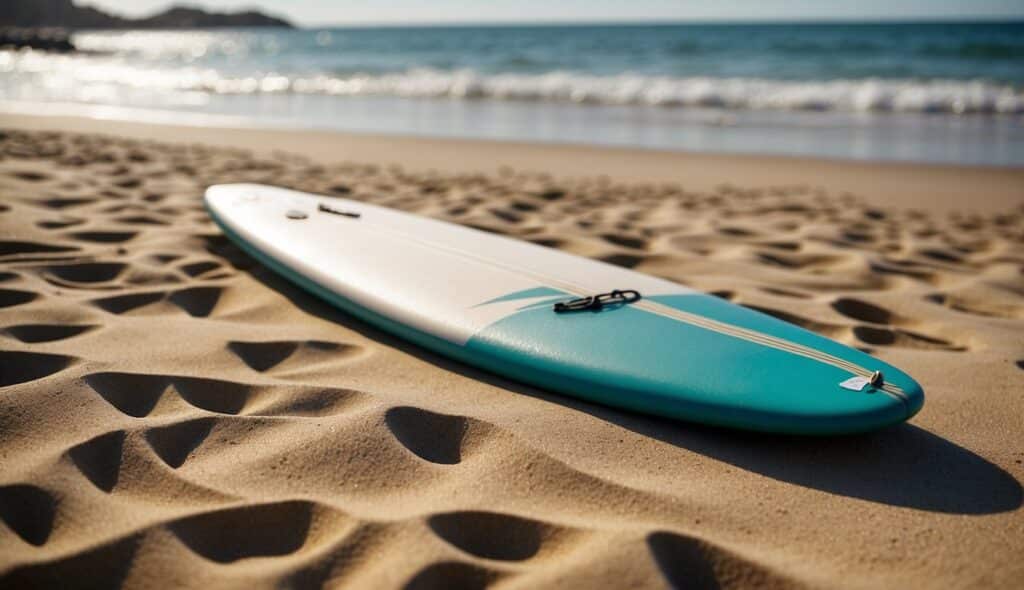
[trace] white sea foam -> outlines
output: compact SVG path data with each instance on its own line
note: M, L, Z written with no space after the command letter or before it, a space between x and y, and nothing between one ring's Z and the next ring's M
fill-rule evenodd
M578 103L650 105L673 107L697 106L730 109L748 109L876 111L971 113L1024 113L1024 92L1012 87L978 80L970 81L937 80L929 81L866 79L862 80L784 81L753 78L719 78L701 77L679 78L625 74L614 76L581 75L569 72L554 72L534 75L504 74L485 76L469 71L444 71L419 69L397 74L338 77L320 76L293 80L288 83L280 79L219 82L210 89L217 91L233 91L264 87L269 83L281 91L343 95L378 94L411 97L446 97L451 98L573 102Z
M982 80L846 79L814 81L752 78L676 77L630 74L601 76L562 71L533 74L483 74L470 70L411 69L405 72L343 75L263 73L252 75L234 75L211 68L176 64L172 66L143 65L121 56L55 55L0 51L0 98L12 100L48 100L119 103L119 97L158 94L162 101L201 102L206 94L246 95L287 93L344 96L372 95L477 100L539 101L620 105L649 105L673 108L708 107L735 110L805 110L862 112L926 112L960 114L987 113L1024 114L1024 88Z

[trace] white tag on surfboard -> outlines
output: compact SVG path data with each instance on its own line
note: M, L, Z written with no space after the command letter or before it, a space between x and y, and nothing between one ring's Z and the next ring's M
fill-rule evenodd
M840 383L840 387L854 391L862 391L866 386L870 384L870 379L860 376L854 376Z

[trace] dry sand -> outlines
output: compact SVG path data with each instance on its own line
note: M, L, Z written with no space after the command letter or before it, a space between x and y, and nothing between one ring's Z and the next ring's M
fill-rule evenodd
M108 132L122 136L7 130L0 144L0 587L194 586L521 587L1019 587L1024 584L1022 492L1024 433L1024 174L1018 170L863 164L371 138L288 132L197 130L64 120L36 120L31 126ZM628 414L522 386L455 363L399 341L326 306L258 266L224 239L201 208L200 194L209 183L262 182L360 199L463 223L660 275L775 315L870 352L908 371L926 387L927 404L912 423L862 437L807 438L754 435ZM487 174L482 154L499 163L554 172L554 177L506 170ZM312 157L268 155L283 145ZM336 163L361 156L373 165ZM451 166L433 163L447 153Z

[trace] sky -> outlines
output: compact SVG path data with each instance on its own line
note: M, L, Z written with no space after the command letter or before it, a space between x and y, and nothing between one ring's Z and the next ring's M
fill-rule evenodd
M964 18L968 17L981 19L1002 18L1024 20L1024 0L857 0L853 2L834 2L823 0L450 0L187 0L185 4L217 11L231 11L254 8L289 19L296 24L305 26L374 24L544 22L758 20L852 20ZM172 0L79 0L78 4L88 4L123 16L140 16L157 12L176 2Z

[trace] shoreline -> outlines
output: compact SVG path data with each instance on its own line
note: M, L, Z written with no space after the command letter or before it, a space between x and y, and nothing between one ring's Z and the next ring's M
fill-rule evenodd
M873 205L938 212L991 213L1006 211L1024 205L1024 168L1010 167L832 159L777 155L725 154L563 144L353 133L323 130L201 126L135 122L84 117L0 113L0 128L102 134L127 138L247 149L263 156L283 151L326 164L348 162L386 166L398 165L413 171L435 171L446 174L496 174L508 169L566 179L602 176L616 183L678 184L690 190L711 191L726 185L787 187L800 186L837 195L852 194Z

